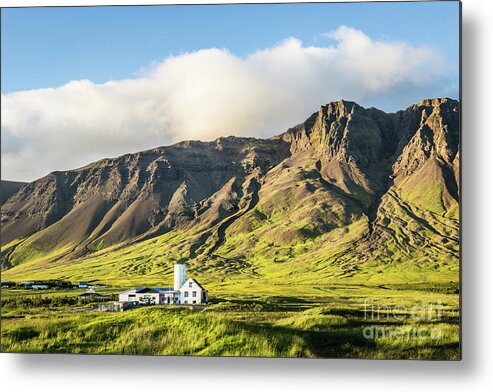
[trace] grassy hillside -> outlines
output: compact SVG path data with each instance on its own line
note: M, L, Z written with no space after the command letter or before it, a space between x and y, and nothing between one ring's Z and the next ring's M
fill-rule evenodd
M366 109L353 102L339 101L324 105L304 122L271 139L226 137L210 142L188 142L95 162L75 170L54 173L27 185L9 199L2 209L2 271L7 279L29 279L46 278L106 280L110 284L164 283L174 262L186 262L197 276L217 286L246 281L253 285L265 283L315 285L321 280L327 283L334 279L362 281L423 281L448 279L453 273L458 280L459 221L458 158L459 136L459 102L444 98L423 101L400 112L387 114L376 109Z
M259 192L260 200L256 205L228 225L222 244L212 253L208 252L217 239L217 229L228 217L211 227L198 224L186 230L175 230L157 237L133 244L99 249L95 248L85 256L74 258L64 256L75 244L59 245L49 253L32 246L39 234L24 241L17 241L3 248L1 253L6 254L16 249L9 258L10 265L2 274L3 278L12 280L39 279L55 279L96 281L119 286L153 285L162 286L172 285L172 267L175 262L186 261L190 275L200 280L212 292L232 292L239 290L250 293L289 293L295 287L303 292L316 293L334 284L367 284L430 283L459 282L458 220L443 213L436 213L416 203L407 192L398 187L390 190L382 200L375 221L371 224L361 205L321 184L311 171L295 166L282 174L270 173ZM296 182L282 182L284 173L296 178Z
M370 224L368 216L363 213L364 206L320 183L313 171L298 166L299 162L290 169L270 173L259 193L259 202L227 226L221 246L212 253L208 251L217 240L217 229L228 217L212 226L198 224L186 230L175 230L163 235L133 244L99 249L95 248L85 256L74 258L64 256L75 244L60 244L48 253L33 246L41 232L25 240L12 243L2 249L3 255L15 250L9 258L10 267L2 272L3 278L12 280L37 279L54 279L96 281L119 286L152 285L164 286L172 285L172 268L174 263L186 260L189 273L201 281L211 292L233 292L237 290L252 293L272 292L286 294L295 288L317 294L319 288L337 284L378 284L458 282L458 220L442 212L438 213L424 207L413 199L411 194L400 187L392 188L382 200L374 222ZM297 181L282 181L285 175L292 177Z

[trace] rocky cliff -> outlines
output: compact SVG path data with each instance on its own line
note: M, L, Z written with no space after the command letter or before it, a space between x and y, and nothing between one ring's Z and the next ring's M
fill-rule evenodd
M234 261L233 266L253 266L256 262L277 265L286 261L307 259L340 265L343 273L354 273L362 262L387 263L391 262L442 263L445 258L458 261L459 165L459 102L446 98L425 100L397 113L386 113L374 108L366 109L353 102L339 101L324 105L304 122L271 139L226 137L210 142L191 141L138 153L99 161L75 170L52 173L23 187L8 199L2 207L3 269L10 269L36 259L53 262L90 258L93 253L101 254L177 233L169 255L170 261L183 260L204 268L220 259Z

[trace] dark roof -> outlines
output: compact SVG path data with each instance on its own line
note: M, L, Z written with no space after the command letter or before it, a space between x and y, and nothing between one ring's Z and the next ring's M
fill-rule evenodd
M158 291L152 288L143 288L136 290L136 293L158 293Z
M91 297L89 296L98 297L106 297L102 295L97 293L86 293L88 292L78 295L78 297Z
M146 287L144 288L140 288L136 289L136 293L154 293L167 292L174 291L174 288L152 288Z
M206 290L199 282L192 278L189 279L191 280L198 286L203 290L206 291Z

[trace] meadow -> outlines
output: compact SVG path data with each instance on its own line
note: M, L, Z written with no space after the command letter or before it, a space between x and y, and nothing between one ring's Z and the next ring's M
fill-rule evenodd
M348 284L326 286L322 294L299 295L285 288L269 295L211 293L210 303L202 308L157 306L145 307L120 313L94 311L95 303L76 301L75 296L82 291L59 291L37 292L16 289L2 290L2 352L37 352L60 353L229 356L363 358L388 359L459 359L459 302L457 284L396 285L392 286ZM121 288L114 287L97 291L107 294L116 294Z
M2 291L2 350L9 352L32 352L171 355L405 359L460 359L458 221L433 212L422 212L425 219L441 231L425 230L401 211L410 206L387 202L385 216L394 218L389 222L382 222L392 234L389 240L375 251L376 255L360 241L368 232L368 218L355 219L351 224L320 233L309 223L316 220L310 213L320 214L315 202L307 202L290 218L291 199L297 197L287 192L276 192L284 198L273 203L283 211L272 211L260 205L244 216L246 221L233 223L221 247L212 252L216 233L198 227L191 231L174 230L159 236L124 246L97 247L80 257L62 256L67 249L62 246L51 251L33 245L39 233L21 243L12 243L2 248L2 256L7 262L1 278L14 281L58 279L74 283L80 281L110 287L96 291L114 296L128 287L169 287L173 285L173 264L186 261L188 276L196 279L209 291L210 301L204 308L172 307L145 307L121 313L94 312L95 304L76 301L77 291L34 292L11 289ZM69 250L77 244L68 244Z

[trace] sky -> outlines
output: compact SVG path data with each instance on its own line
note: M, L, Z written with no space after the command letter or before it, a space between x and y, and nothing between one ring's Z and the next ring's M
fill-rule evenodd
M265 137L273 136L304 120L321 105L336 99L354 100L366 107L373 106L386 111L400 110L424 98L443 96L459 98L459 5L456 1L401 3L265 4L255 5L21 8L1 9L1 97L2 179L32 181L53 171L73 169L98 159L174 143L186 139L210 140L227 135Z

